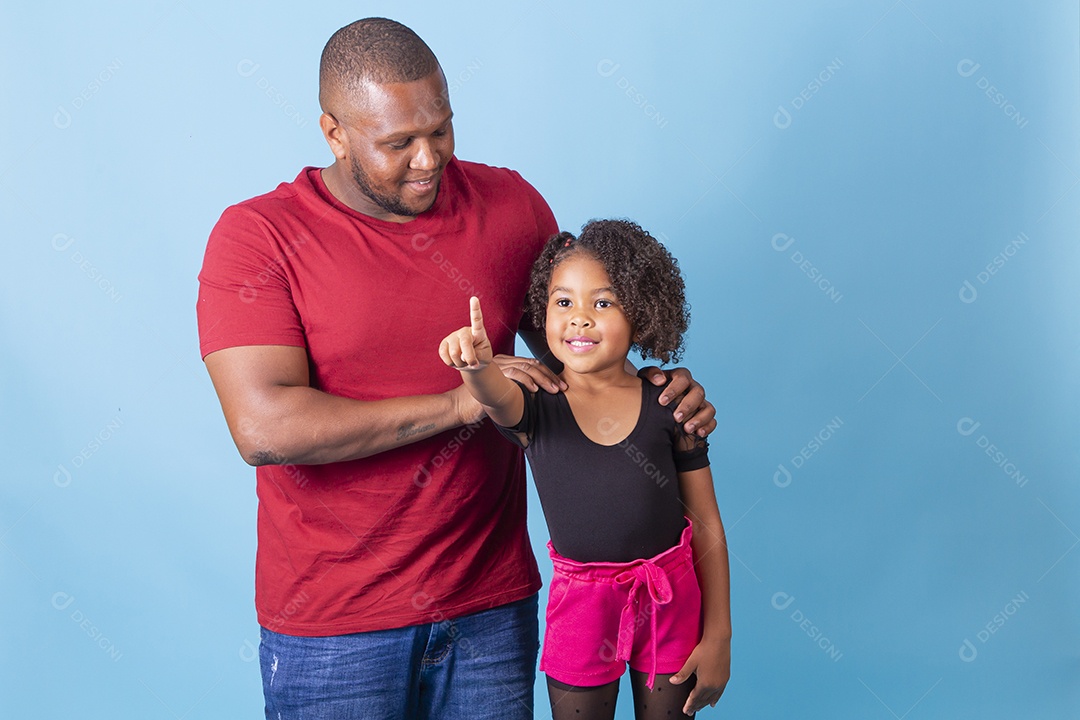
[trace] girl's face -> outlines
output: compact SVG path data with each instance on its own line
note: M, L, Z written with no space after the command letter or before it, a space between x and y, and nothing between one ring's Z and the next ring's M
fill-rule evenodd
M545 325L547 342L553 354L571 371L583 374L624 367L632 341L632 328L615 294L611 281L602 264L587 253L578 252L560 263L553 272L550 283Z

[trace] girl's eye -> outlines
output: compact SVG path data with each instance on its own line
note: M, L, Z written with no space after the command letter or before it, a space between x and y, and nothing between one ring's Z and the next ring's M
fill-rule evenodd
M613 306L614 304L612 301L604 299L596 301L596 306L599 308L608 308Z
M565 298L560 298L555 301L555 305L559 307L569 307L570 303L569 299Z

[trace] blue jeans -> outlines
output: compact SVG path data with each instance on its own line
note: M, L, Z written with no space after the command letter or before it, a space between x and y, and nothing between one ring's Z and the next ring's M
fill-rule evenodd
M298 637L261 629L260 658L267 718L275 720L333 720L439 718L500 719L533 717L533 692L538 646L537 595L487 611L436 623L389 630L325 637Z

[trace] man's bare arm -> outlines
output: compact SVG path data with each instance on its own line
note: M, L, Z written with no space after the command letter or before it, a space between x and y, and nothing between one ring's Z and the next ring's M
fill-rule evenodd
M336 396L311 388L306 349L287 346L242 346L207 354L205 361L235 443L243 459L251 465L284 464L322 464L362 458L414 442L485 417L482 409L462 385L446 393L403 397L369 402Z
M518 330L518 334L522 339L536 360L538 360L556 376L563 371L563 365L550 351L544 332L527 327L523 324Z

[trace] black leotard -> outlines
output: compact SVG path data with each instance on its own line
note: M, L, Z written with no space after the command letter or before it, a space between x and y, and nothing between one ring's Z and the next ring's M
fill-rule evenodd
M663 389L642 380L642 403L638 421L625 440L614 446L601 446L585 436L576 422L565 394L530 393L522 386L526 404L521 422L513 428L498 428L507 437L521 446L519 438L513 433L524 433L529 439L526 450L554 548L560 555L582 562L623 562L652 557L676 545L685 526L686 512L680 496L677 472L708 467L707 442L700 440L692 451L677 451L674 444L681 431L673 418L674 403L665 408L656 401ZM625 433L613 428L615 437Z

